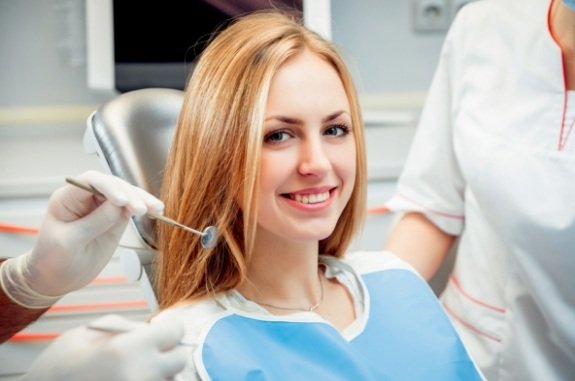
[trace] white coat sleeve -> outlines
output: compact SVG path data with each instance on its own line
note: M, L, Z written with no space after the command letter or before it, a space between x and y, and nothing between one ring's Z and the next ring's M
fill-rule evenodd
M453 117L455 105L454 98L455 57L454 38L458 34L457 19L447 35L443 46L438 64L405 165L399 178L396 192L386 205L393 212L421 212L442 230L450 234L458 235L463 227L463 204L464 180L458 165L453 143Z

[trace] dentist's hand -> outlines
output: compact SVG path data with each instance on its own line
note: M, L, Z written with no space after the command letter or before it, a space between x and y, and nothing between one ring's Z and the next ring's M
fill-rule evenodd
M109 261L113 254L130 218L148 213L162 213L164 206L162 202L142 189L133 186L119 178L94 171L90 171L75 177L79 181L91 185L105 195L105 200L82 189L68 184L55 191L52 195L35 245L31 252L9 260L3 263L0 272L3 287L12 299L25 307L40 308L49 306L65 294L85 286L95 278Z
M187 354L186 347L177 345L185 332L182 326L177 320L164 319L147 324L133 322L118 316L110 315L93 322L94 326L102 325L126 325L134 327L130 332L113 334L89 328L85 326L68 331L54 341L36 360L21 381L74 381L78 380L89 381L160 381L171 379L184 368Z

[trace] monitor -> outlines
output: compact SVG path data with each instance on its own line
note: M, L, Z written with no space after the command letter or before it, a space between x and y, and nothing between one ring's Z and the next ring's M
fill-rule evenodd
M137 2L122 0L86 0L87 68L87 80L89 88L99 90L112 90L123 92L144 88L157 87L183 89L189 74L192 70L196 59L215 30L222 27L234 17L248 12L272 7L284 9L288 8L303 13L304 24L327 38L331 38L330 0L165 0L159 1L145 0Z

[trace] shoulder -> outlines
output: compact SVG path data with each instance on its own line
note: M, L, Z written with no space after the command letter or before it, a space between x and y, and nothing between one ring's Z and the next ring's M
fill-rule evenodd
M393 270L404 270L419 276L414 268L391 252L387 251L353 251L351 252L347 252L343 257L338 259L327 257L323 257L328 264L335 267L342 266L349 266L359 275L364 275L370 273Z
M185 334L182 341L193 346L197 345L199 339L203 331L209 328L213 323L226 314L225 309L217 303L216 299L210 297L204 299L174 306L160 312L154 319L161 319L168 318L176 320L182 323L185 328Z
M457 29L463 32L481 35L488 30L508 30L520 28L524 32L528 30L531 25L535 25L546 22L547 12L550 1L544 0L476 0L465 5L459 10L454 20L452 28Z
M548 44L547 15L549 0L476 0L462 7L457 14L445 38L441 54L443 67L449 71L449 76L457 83L466 83L474 80L487 70L507 65L516 65L516 58L529 54L537 40Z

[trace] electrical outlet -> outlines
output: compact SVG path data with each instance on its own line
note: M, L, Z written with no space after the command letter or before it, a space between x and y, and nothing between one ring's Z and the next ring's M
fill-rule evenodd
M447 30L451 20L449 11L448 0L412 0L412 15L413 27L416 32L439 32Z

